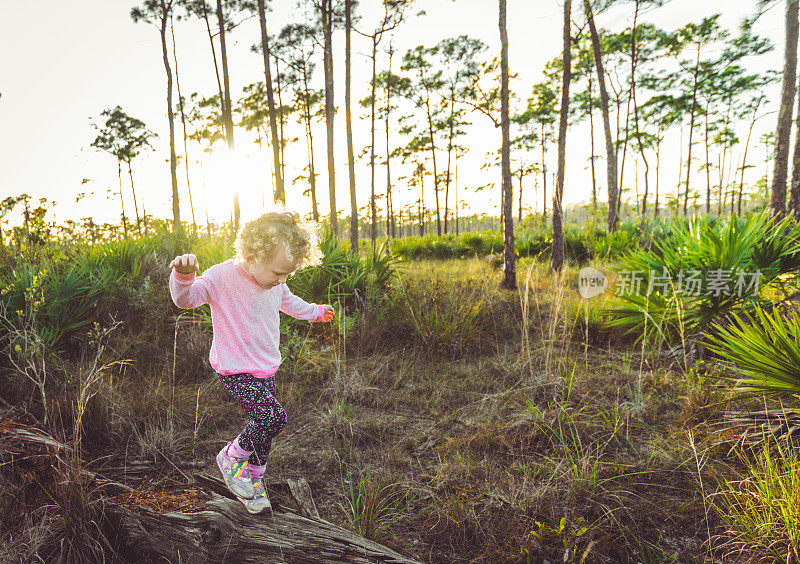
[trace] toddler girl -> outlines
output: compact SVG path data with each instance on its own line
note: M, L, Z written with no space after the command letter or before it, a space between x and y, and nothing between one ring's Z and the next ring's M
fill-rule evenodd
M180 308L193 308L205 303L211 303L213 337L209 359L221 382L251 419L238 437L223 447L215 459L228 487L252 514L271 506L261 481L272 440L286 425L286 413L276 398L275 374L281 361L279 349L279 311L307 321L330 321L334 315L333 306L311 304L292 294L285 282L288 275L298 268L318 262L319 253L313 230L300 222L298 214L291 212L268 212L242 226L235 242L236 256L206 269L201 277L196 277L195 272L199 270L195 254L177 256L170 264L169 286L173 302Z

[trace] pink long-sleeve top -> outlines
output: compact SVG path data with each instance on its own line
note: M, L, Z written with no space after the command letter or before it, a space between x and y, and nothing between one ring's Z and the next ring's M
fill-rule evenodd
M265 290L243 267L231 258L206 269L201 276L180 274L173 268L169 280L170 292L174 303L181 308L193 308L205 303L211 304L213 339L209 355L210 365L221 374L249 373L258 378L266 378L275 374L281 362L279 347L279 311L300 319L316 321L322 318L325 309L320 305L308 303L293 294L284 283Z

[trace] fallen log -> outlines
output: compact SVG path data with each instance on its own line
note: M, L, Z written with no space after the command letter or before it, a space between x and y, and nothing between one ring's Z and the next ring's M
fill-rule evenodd
M99 496L92 503L102 503L104 516L115 533L117 549L134 561L166 561L303 563L316 564L354 563L418 564L414 560L318 517L309 485L305 479L293 481L264 483L270 492L285 491L291 494L302 515L273 500L273 509L252 516L228 491L221 479L210 475L194 473L194 484L156 492L120 483L78 466L76 475L93 481ZM17 456L24 454L45 458L62 465L67 464L58 454L72 452L71 446L60 442L42 430L21 423L5 420L0 422L0 450ZM159 501L154 509L146 505L149 493L151 501ZM159 511L159 507L181 508L176 511Z
M106 515L120 532L128 546L122 551L132 553L141 558L214 562L226 561L248 563L278 562L319 564L346 563L360 564L375 563L412 564L416 562L394 551L320 518L310 518L280 507L254 515L249 514L239 502L211 491L202 511L188 513L178 512L156 513L142 506L135 511L123 506L111 503L105 506Z
M299 507L301 514L310 518L319 518L319 514L312 496L310 487L306 479L302 477L296 480L289 478L288 483L292 496Z

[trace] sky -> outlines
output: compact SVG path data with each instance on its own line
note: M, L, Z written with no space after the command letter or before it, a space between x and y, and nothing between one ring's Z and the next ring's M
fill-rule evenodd
M0 40L0 126L0 198L24 193L57 202L48 219L59 223L91 216L96 223L120 221L119 185L115 158L89 147L97 134L90 125L104 109L119 106L158 134L154 151L133 162L138 205L155 217L172 217L164 67L157 27L130 20L131 0L83 0L77 4L52 0L0 1L0 21L21 23L7 26ZM252 136L237 128L235 158L219 153L204 157L203 169L192 167L193 203L198 222L226 220L232 214L232 190L239 189L243 220L261 213L264 194L271 190L271 152L259 153ZM541 80L545 63L561 53L562 0L508 0L509 65L518 76L509 86L519 109L528 97L532 84ZM500 44L495 0L418 0L406 20L392 35L397 61L405 51L418 45L432 46L444 38L465 34L483 40L498 56ZM500 171L480 168L500 143L500 133L485 116L472 113L464 143L471 149L458 163L458 190L473 212L497 213ZM195 91L206 97L217 91L207 34L201 21L178 22L175 29L181 86L184 97ZM669 30L720 11L722 26L732 30L755 9L756 0L674 0L642 18ZM349 214L349 205L344 108L344 32L336 32L333 42L336 115L335 128L336 197L341 216ZM232 97L240 98L243 86L263 79L263 59L249 48L260 39L256 18L243 23L228 38ZM586 201L590 193L588 127L579 124L568 131L564 204ZM353 34L353 125L356 156L369 144L369 121L355 102L367 95L370 73L368 40ZM756 32L772 40L775 51L747 61L748 70L781 69L783 57L783 12L782 8L769 10L756 24ZM311 199L301 195L301 184L289 185L307 162L303 138L287 151L287 207L308 214ZM320 214L326 216L329 209L325 163L325 121L314 131ZM679 158L677 130L665 141L662 156L662 190L675 183ZM276 34L297 16L296 2L275 0L268 18L269 33ZM366 204L370 189L368 158L356 162L356 182L359 205ZM617 31L630 25L631 10L618 10L598 16L598 25ZM362 30L373 29L381 12L379 0L361 0ZM393 169L396 208L417 198L406 186L398 166ZM533 192L533 179L526 179L525 206L541 212L541 194ZM179 167L182 220L192 221L184 177ZM129 180L123 177L122 192L127 218L134 217ZM775 129L776 113L760 119L753 136ZM767 111L777 111L779 84L766 89ZM385 192L385 168L376 170L376 191ZM599 112L596 116L596 149L603 154ZM382 124L376 132L376 152L384 153ZM498 189L471 193L470 188L494 182ZM763 174L763 165L748 172L748 182ZM751 150L754 165L764 160L754 144ZM190 146L190 162L201 156L198 145ZM19 223L19 212L8 217L12 226ZM598 175L603 186L604 164L599 161ZM78 193L95 193L77 201ZM316 68L321 77L321 55ZM433 191L426 185L431 204Z

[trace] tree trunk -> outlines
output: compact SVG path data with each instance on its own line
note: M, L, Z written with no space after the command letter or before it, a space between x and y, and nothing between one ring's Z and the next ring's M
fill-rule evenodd
M234 151L234 134L232 118L229 75L228 66L225 33L225 24L222 6L222 0L217 0L217 15L219 28L220 44L223 72L224 96L223 118L225 126L226 138L229 150ZM238 188L234 188L233 192L234 198L234 230L238 232L240 217L239 194Z
M306 67L304 63L303 75L305 98L304 106L306 121L306 130L308 143L309 161L309 179L312 202L312 214L315 222L319 222L316 194L316 177L314 161L314 152L312 128L312 120L309 106L311 98L308 86L308 75Z
M302 515L281 507L256 516L248 514L239 502L214 492L202 492L209 498L203 505L202 511L184 513L177 511L162 512L152 511L140 505L134 511L112 501L106 505L106 515L121 533L129 551L146 560L219 562L226 561L247 563L266 562L314 562L322 564L343 563L365 564L374 562L399 564L415 562L388 548L366 539L313 515ZM303 499L297 492L291 491L289 501L302 507ZM231 543L233 531L248 530L247 536Z
M124 204L122 187L121 174L121 159L118 158L118 169L119 191L121 207L121 211L123 228L124 238L127 239L127 225L125 213L124 208ZM25 203L26 207L25 212L25 222L26 240L30 241L29 240L28 215L27 200Z
M515 290L517 286L517 272L516 259L514 253L514 213L512 197L511 176L511 150L508 93L508 33L506 29L506 0L500 0L500 15L498 23L500 30L500 67L501 71L500 94L500 127L502 131L501 165L502 169L503 214L505 220L503 224L503 280L499 287L509 290Z
M173 19L171 15L170 20L170 27L172 40L173 54L173 61L175 65L175 71L176 85L179 98L179 106L182 123L185 169L187 188L190 201L190 207L192 216L193 234L196 234L197 230L189 173L188 138L186 124L184 105L184 100L181 93L177 55ZM133 191L133 181L132 172L130 172L130 162L128 162L131 179L131 185ZM142 236L139 227L139 217L137 208L137 229ZM136 198L134 193L134 202L136 207Z
M691 167L693 135L696 110L696 98L698 86L700 51L700 45L698 44L692 96L692 100L690 113L689 134L686 178L685 194L684 199L684 216L688 215L688 202L690 187L690 179Z
M656 178L655 193L654 214L655 219L659 217L659 185L660 179L659 175L660 171L660 142L657 141L656 146L656 172L655 176Z
M447 165L445 181L446 181L445 196L444 219L444 234L448 233L449 190L450 182L451 157L454 125L454 105L455 93L451 91L451 107L449 125L449 131L447 159Z
M391 71L392 65L393 49L390 43L386 91L385 124L386 156L386 178L387 188L386 188L388 204L387 217L387 234L390 233L393 238L396 236L396 228L392 197L390 167L390 158L391 153L389 139L389 122L391 91Z
M543 206L542 225L546 227L547 207L546 205L547 201L547 181L546 152L545 144L544 123L541 123L541 130L542 131L541 138L542 169L543 185Z
M426 86L426 109L429 128L433 165L434 187L436 207L437 231L439 237L442 233L441 228L439 194L438 174L436 156L436 150L434 138L434 132L430 107L429 92Z
M322 0L322 8L321 13L324 41L324 54L325 110L327 141L327 159L330 207L330 220L333 236L338 238L338 225L335 194L334 149L334 101L333 78L332 31L332 0Z
M798 0L787 0L786 5L785 28L785 54L780 105L777 126L771 200L770 206L772 215L780 218L786 214L786 183L788 171L788 160L797 72L798 18Z
M457 170L458 152L456 151L454 166L454 196L455 206L454 210L455 222L455 232L458 237L459 231L459 202L457 192Z
M203 18L206 24L207 32L212 52L212 56L220 100L221 110L224 110L224 93L219 71L219 66L213 41L213 35L211 30L210 21L208 16L207 3L203 2Z
M358 217L355 181L351 107L351 35L352 23L351 18L352 0L345 0L345 100L346 122L346 135L348 156L349 188L351 209L350 224L350 250L353 255L358 255ZM374 239L374 226L373 228L373 241ZM373 198L374 196L374 184L373 186Z
M280 149L278 138L275 107L271 73L270 53L268 33L266 25L265 4L265 0L258 0L258 7L261 37L261 42L264 66L266 91L269 110L270 128L272 139L273 158L274 164L273 163L276 185L275 192L273 196L273 202L280 202L285 206L285 192L283 174L280 162ZM316 208L314 211L316 216Z
M564 1L563 53L562 96L561 102L558 143L558 159L557 178L553 200L553 231L552 254L552 267L557 273L562 269L564 261L564 244L562 220L562 204L565 169L565 155L567 126L569 103L569 92L571 77L571 49L570 32L571 0Z
M377 35L372 35L372 73L370 102L371 130L370 159L370 171L371 179L370 184L371 194L370 198L371 216L371 239L374 246L377 235L377 217L375 186L375 120L376 70L377 42Z
M163 61L167 78L167 104L169 127L170 165L170 170L172 189L173 229L173 234L182 234L183 230L180 218L179 198L176 167L177 169L177 162L175 150L175 140L172 92L172 75L168 57L168 53L166 35L166 29L168 21L168 17L171 12L172 6L172 2L167 6L165 0L161 0L162 16L160 31Z
M420 236L424 236L425 231L424 214L423 207L424 209L424 170L420 169L419 173L420 175L420 187L419 212L419 232Z
M4 425L0 432L0 448L18 460L33 459L37 464L25 466L26 480L39 482L45 478L39 467L55 468L70 481L70 487L91 487L91 503L101 502L103 509L103 520L95 524L101 529L115 531L113 550L118 550L124 561L251 562L284 562L417 564L395 551L335 525L320 517L308 481L304 478L266 483L274 507L256 515L250 515L229 492L220 478L196 471L187 477L193 483L173 489L174 510L153 509L141 497L141 491L153 492L138 475L134 487L111 480L100 474L85 469L76 446L60 442L48 433L13 420L13 425ZM146 478L155 471L152 464L134 465L134 472ZM122 473L127 467L110 468L109 475ZM5 411L2 420L11 420ZM249 533L244 536L239 533L245 530Z
M233 150L234 146L233 128L230 91L230 84L228 68L225 32L225 23L222 5L222 0L217 0L216 5L216 13L218 21L220 46L223 72L224 98L224 104L222 109L226 140L229 149Z
M705 153L706 161L705 166L707 181L706 213L710 215L710 200L711 196L710 173L709 146L709 134L708 111L708 105L705 114ZM721 213L721 195L722 187L720 183L720 189L718 203L718 217Z
M131 186L134 203L135 210L137 222L136 223L137 227L137 231L140 237L142 236L140 225L140 218L138 210L138 205L135 190L132 172L131 161L127 160L126 162L128 167L129 175Z
M590 162L592 182L592 204L595 215L597 211L597 197L596 180L595 157L594 127L593 114L592 81L591 74L588 78L589 108L590 134Z
M753 118L750 125L743 155L741 173L741 177L737 205L737 215L741 215L741 206L743 191L744 179L744 175L746 168L746 159L750 141L756 119L756 115L764 96L762 95L758 100L753 111Z
M617 161L615 149L611 134L609 110L609 99L605 84L605 72L603 68L599 38L589 0L584 0L584 7L589 23L595 65L598 77L598 85L600 93L601 108L606 146L607 175L608 191L608 229L610 233L616 230L618 221L617 209L619 196L617 186Z
M800 219L800 118L797 121L797 127L795 135L795 142L793 158L792 176L790 192L790 199L788 211L794 214L795 220ZM800 111L800 94L798 97L798 111Z
M631 87L634 110L634 127L637 138L639 150L641 157L645 167L644 176L645 188L642 203L642 222L646 216L646 212L647 200L649 192L649 164L645 154L644 146L642 142L638 116L638 107L636 97L636 91L635 87L636 83L635 76L636 61L637 57L636 52L636 24L638 16L639 6L639 0L636 0L635 11L631 39Z

